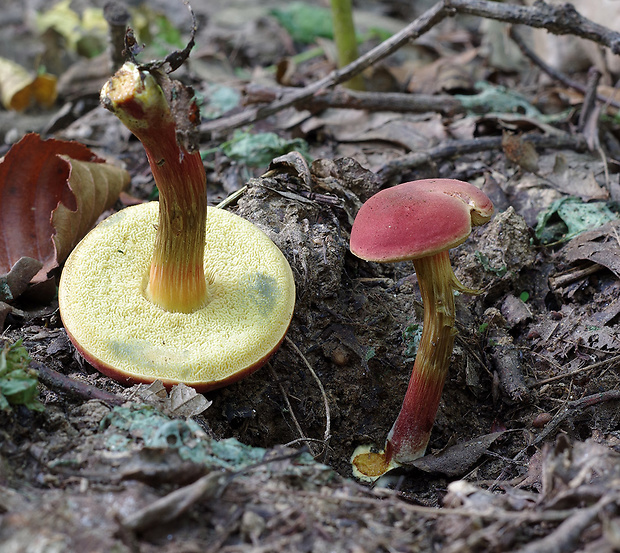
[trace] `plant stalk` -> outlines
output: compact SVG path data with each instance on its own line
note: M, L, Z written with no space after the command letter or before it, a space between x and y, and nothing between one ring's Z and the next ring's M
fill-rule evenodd
M352 0L331 0L331 5L334 37L336 44L338 59L338 67L345 67L357 59L359 55L358 50L357 40L353 18L352 5ZM362 75L359 73L343 84L346 87L353 90L365 90L365 87Z

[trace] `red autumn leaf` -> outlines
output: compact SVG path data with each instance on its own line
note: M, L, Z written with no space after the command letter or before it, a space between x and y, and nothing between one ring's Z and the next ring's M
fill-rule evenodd
M129 181L129 174L124 170L109 164L94 154L83 144L52 139L43 140L36 134L28 134L10 150L0 163L0 274L7 273L18 259L25 256L40 260L44 266L32 281L45 280L49 271L62 263L72 249L94 224L101 213L113 205L119 194Z

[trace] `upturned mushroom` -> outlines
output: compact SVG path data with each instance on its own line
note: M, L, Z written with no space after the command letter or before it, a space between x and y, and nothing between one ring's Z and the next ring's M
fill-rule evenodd
M101 92L102 105L114 113L143 144L159 193L159 201L126 208L103 221L82 240L66 261L59 286L60 313L68 335L83 357L100 371L122 382L151 382L158 379L168 386L182 382L203 391L231 383L263 365L283 340L292 316L295 300L294 280L289 264L274 243L253 224L227 211L207 206L206 177L200 154L186 145L182 128L177 123L179 113L195 123L197 108L184 89L159 70L149 70L128 62L104 86Z
M480 190L469 183L448 179L430 179L405 183L381 191L369 199L358 212L351 232L350 247L353 254L367 261L382 262L413 261L424 306L423 330L407 391L399 414L388 435L384 449L380 452L369 446L359 446L351 457L354 473L362 479L375 479L394 467L411 462L425 453L438 408L450 361L455 333L455 291L472 294L477 292L462 285L455 276L450 263L449 249L462 244L471 233L472 225L480 225L490 220L494 209L491 200Z

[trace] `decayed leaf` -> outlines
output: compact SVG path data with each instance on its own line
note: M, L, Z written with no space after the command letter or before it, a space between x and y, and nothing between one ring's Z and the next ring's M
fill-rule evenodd
M587 260L606 267L620 277L620 221L615 220L609 222L593 230L585 232L574 238L570 242L562 251L562 255L567 261L571 262Z
M51 107L57 99L56 77L45 73L34 75L19 65L7 59L0 57L0 97L3 105L6 109L18 111L22 111L35 102L43 107Z
M182 383L171 387L169 395L161 380L157 380L148 386L142 385L138 385L137 390L137 394L145 401L157 407L166 415L177 418L180 417L187 418L198 415L211 406L212 402L206 399L203 395L199 394L192 388Z
M468 472L471 468L487 450L504 432L500 431L478 437L474 439L449 447L434 455L430 454L415 460L410 464L425 472L444 474L451 477L460 476Z
M32 281L45 280L47 273L62 262L77 243L92 226L102 212L112 206L121 191L129 183L129 174L124 170L106 163L82 144L51 139L43 141L37 134L29 134L12 147L0 164L0 273L7 273L21 257L27 256L42 261L43 267Z

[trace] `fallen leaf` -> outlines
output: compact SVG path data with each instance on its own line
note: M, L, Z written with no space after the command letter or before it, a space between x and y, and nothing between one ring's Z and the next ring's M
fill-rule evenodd
M42 263L38 260L27 257L22 257L14 264L9 272L5 274L0 274L0 301L9 301L13 300L22 294L26 289L30 281L39 271L42 267Z
M616 220L609 222L598 228L585 232L571 240L562 251L562 255L566 261L571 262L587 260L604 266L613 272L616 276L620 277L620 221Z
M22 111L35 103L46 108L50 107L56 102L57 94L56 77L46 73L42 73L34 75L18 64L10 60L0 57L0 97L3 105L7 110Z
M595 199L607 200L609 196L608 191L596 181L595 175L604 175L603 162L588 153L564 151L540 156L539 163L540 170L539 174L556 190L562 193L581 198L585 201Z
M129 175L126 171L105 162L80 143L55 140L43 140L36 134L29 134L11 148L0 164L0 261L0 273L7 273L21 257L30 257L43 262L43 267L34 278L33 283L45 280L49 271L62 263L72 249L94 224L101 213L112 206L121 191L129 182Z
M563 197L553 202L546 210L539 212L537 225L535 231L537 238L543 243L549 243L559 241L566 241L592 229L596 229L611 221L617 221L618 216L610 210L605 202L595 202L587 203L573 197ZM561 223L553 223L553 218L560 218Z
M436 454L430 454L413 461L411 465L425 472L434 473L440 473L450 477L460 476L468 472L479 459L485 454L487 450L504 432L494 432L447 448Z
M502 148L507 158L518 165L523 169L532 173L538 173L538 163L539 157L534 146L529 142L523 140L522 136L504 132L502 136Z
M198 393L192 388L181 383L172 387L168 393L162 382L157 380L147 386L143 385L137 385L137 394L145 401L159 408L165 414L177 418L187 418L198 415L211 406L212 402L206 399L203 395Z

